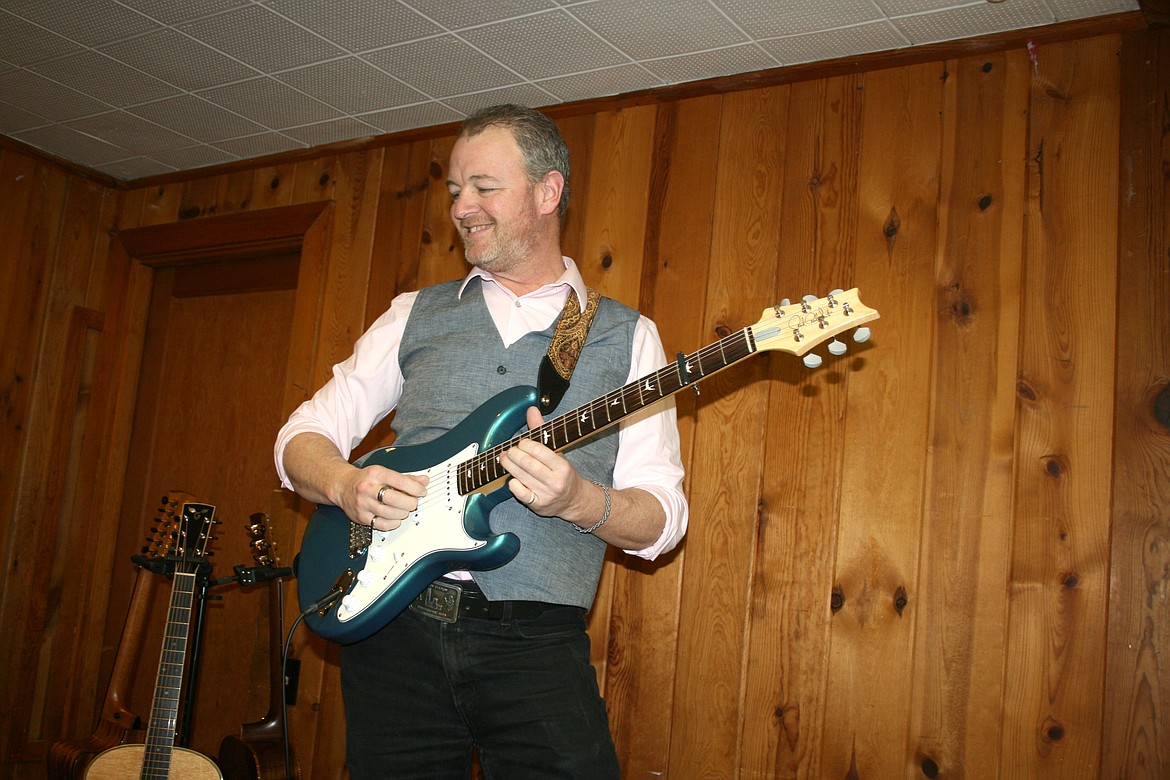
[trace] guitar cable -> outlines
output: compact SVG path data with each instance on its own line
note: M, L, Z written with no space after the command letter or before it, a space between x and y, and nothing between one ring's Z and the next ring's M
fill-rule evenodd
M307 608L300 611L289 630L282 650L281 663L281 701L284 750L285 780L295 780L292 767L291 743L289 737L289 727L287 693L288 689L288 673L287 666L293 637L301 622L310 614L330 608L344 595L344 590L335 585L326 595L314 602ZM279 580L277 581L279 610L280 614L284 614L284 592Z

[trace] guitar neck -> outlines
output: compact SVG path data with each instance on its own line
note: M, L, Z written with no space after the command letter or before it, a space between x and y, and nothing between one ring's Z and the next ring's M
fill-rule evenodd
M175 570L151 713L146 736L145 755L141 778L168 778L176 730L178 711L187 651L188 637L198 566L180 563Z
M750 356L757 351L752 327L747 327L733 333L708 346L688 355L680 355L677 361L526 432L518 435L509 441L483 451L460 465L458 483L460 493L466 495L508 475L500 463L500 456L522 438L537 441L556 451L613 425L632 414L675 394L681 390Z

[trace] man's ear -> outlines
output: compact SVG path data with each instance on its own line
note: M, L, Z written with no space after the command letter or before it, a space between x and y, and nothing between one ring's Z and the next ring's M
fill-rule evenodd
M545 174L538 186L538 204L541 214L557 213L564 187L564 178L562 173L554 170Z

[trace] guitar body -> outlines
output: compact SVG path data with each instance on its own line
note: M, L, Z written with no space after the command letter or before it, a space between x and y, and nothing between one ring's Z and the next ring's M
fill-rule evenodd
M173 748L170 757L169 769L165 766L148 769L146 774L142 773L147 750L144 745L122 745L102 751L87 768L84 776L85 780L124 780L128 778L145 777L174 778L172 780L223 780L218 768L212 760L196 752L183 748Z
M349 584L341 604L321 615L314 611L304 620L315 633L333 641L348 643L367 638L403 611L431 582L453 569L488 570L509 562L519 550L520 540L512 533L493 535L488 520L492 508L512 496L505 483L490 491L460 496L452 467L479 452L507 441L525 424L527 408L536 404L536 389L520 385L497 394L447 433L424 445L382 448L367 454L357 464L363 467L378 465L405 473L428 474L428 494L417 509L399 528L388 532L374 532L372 544L357 556L350 557L350 519L337 507L320 504L308 522L296 568L300 608L303 612L328 593L348 570L358 578Z
M294 754L293 759L292 777L287 777L283 742L266 742L246 741L234 736L227 736L221 741L218 757L226 780L299 780L302 776Z

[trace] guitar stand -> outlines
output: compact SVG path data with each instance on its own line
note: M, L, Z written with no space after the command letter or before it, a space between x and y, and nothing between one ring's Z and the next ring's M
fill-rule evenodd
M187 695L184 700L182 708L181 727L176 733L176 747L189 747L195 695L197 689L206 601L220 597L208 595L209 578L212 568L211 563L203 563L197 568L195 583L193 614L190 626L191 634L188 643ZM132 561L139 566L155 574L160 574L169 578L173 576L178 559L172 556L156 557L149 557L141 555L131 555Z

